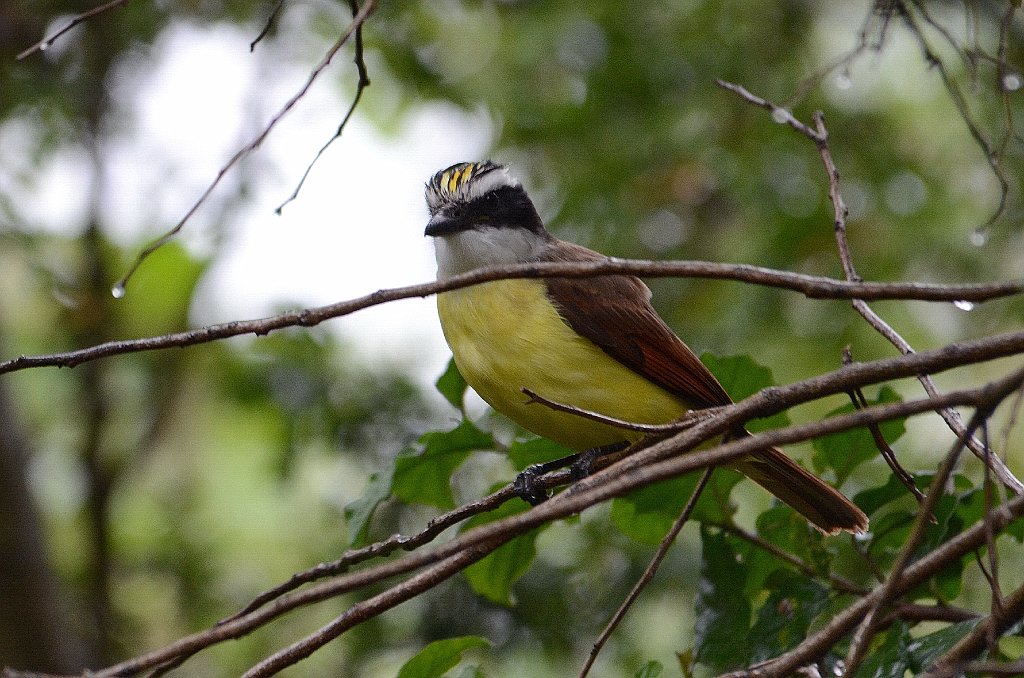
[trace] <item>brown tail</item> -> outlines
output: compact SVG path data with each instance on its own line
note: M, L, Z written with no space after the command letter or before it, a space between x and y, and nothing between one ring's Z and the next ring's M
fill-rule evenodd
M864 533L868 526L868 517L844 495L802 467L777 448L773 448L755 456L747 457L730 465L760 485L801 514L818 528L827 534L835 534L843 530L854 533Z

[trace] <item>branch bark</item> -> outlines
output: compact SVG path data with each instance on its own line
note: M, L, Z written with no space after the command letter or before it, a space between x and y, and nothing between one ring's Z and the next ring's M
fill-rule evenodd
M22 356L0 362L0 374L35 367L51 366L70 367L93 360L123 354L195 345L246 334L263 335L282 328L300 326L309 327L368 308L402 299L424 297L489 281L514 278L589 277L611 274L632 274L650 277L684 277L730 280L790 290L818 299L892 299L951 302L959 300L978 302L1021 294L1024 290L1024 280L963 285L853 282L739 264L725 264L697 261L649 261L608 258L597 262L543 263L514 265L480 269L444 280L397 288L386 288L354 299L258 319L233 321L181 332L145 338L112 341L76 350L46 355Z

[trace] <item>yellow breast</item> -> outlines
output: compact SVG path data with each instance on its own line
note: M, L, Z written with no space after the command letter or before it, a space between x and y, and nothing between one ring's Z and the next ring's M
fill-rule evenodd
M441 325L460 372L477 393L495 409L531 431L577 451L641 437L637 434L552 409L544 404L530 402L521 389L525 387L550 400L637 423L667 423L687 411L683 402L610 357L596 345L576 333L563 321L547 298L545 284L539 280L511 280L493 282L440 294L437 301Z

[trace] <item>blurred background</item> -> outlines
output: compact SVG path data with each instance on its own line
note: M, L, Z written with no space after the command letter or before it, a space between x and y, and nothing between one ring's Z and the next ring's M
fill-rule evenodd
M347 2L282 2L266 36L249 50L275 9L274 2L130 2L87 21L41 51L17 61L15 55L64 25L89 3L10 0L0 5L0 358L59 351L326 303L434 278L422 188L432 173L454 162L488 158L513 166L555 234L619 257L731 261L841 278L825 176L812 143L714 84L720 77L791 108L802 121L823 109L850 214L850 243L859 273L867 279L957 283L1021 277L1024 261L1020 190L1021 142L1013 121L1020 112L1021 19L1003 25L1003 2L900 3L736 2L382 2L364 28L365 60L371 82L347 128L315 165L297 198L276 214L349 107L358 80L349 44L261 146L235 166L176 238L146 261L118 300L110 292L141 248L179 221L236 151L253 139L296 91L352 18ZM449 359L429 298L385 305L319 326L174 350L121 356L66 369L33 369L0 376L0 665L55 671L107 664L208 626L293 572L335 557L349 544L343 507L362 496L368 477L425 432L450 427L459 415L432 387ZM428 640L466 632L488 636L487 665L491 675L563 675L573 669L652 552L609 528L606 511L544 532L537 563L517 587L514 607L483 601L459 577L333 643L287 675L388 676ZM845 344L860 361L896 354L842 301L811 301L791 293L725 282L651 279L657 308L698 353L751 354L784 384L838 367ZM624 675L652 657L668 664L690 644L698 555L696 529L688 527L657 581L602 656L607 675ZM875 308L919 350L1020 326L1024 299L960 308L950 304L884 302ZM233 675L345 609L334 600L192 659L182 676ZM910 469L931 468L952 439L937 417L914 420L896 450ZM500 455L480 452L456 478L455 497L470 500L513 472ZM415 530L435 509L387 505L373 534ZM939 377L939 384L978 384L1006 369L999 363ZM740 523L770 504L766 494L739 486ZM886 477L885 465L873 463L844 487L850 493ZM999 440L1013 470L1024 473L1018 433ZM810 420L843 403L839 398L793 411L793 420ZM477 401L470 413L501 429ZM996 63L1001 31L1007 36L1004 67ZM975 136L997 153L991 163Z

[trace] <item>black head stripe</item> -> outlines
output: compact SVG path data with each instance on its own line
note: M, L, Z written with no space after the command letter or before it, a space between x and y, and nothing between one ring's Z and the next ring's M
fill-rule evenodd
M426 199L432 220L427 233L432 235L481 227L508 228L522 228L537 232L545 232L532 202L517 179L513 177L506 167L489 161L470 163L458 163L436 173L426 185Z

